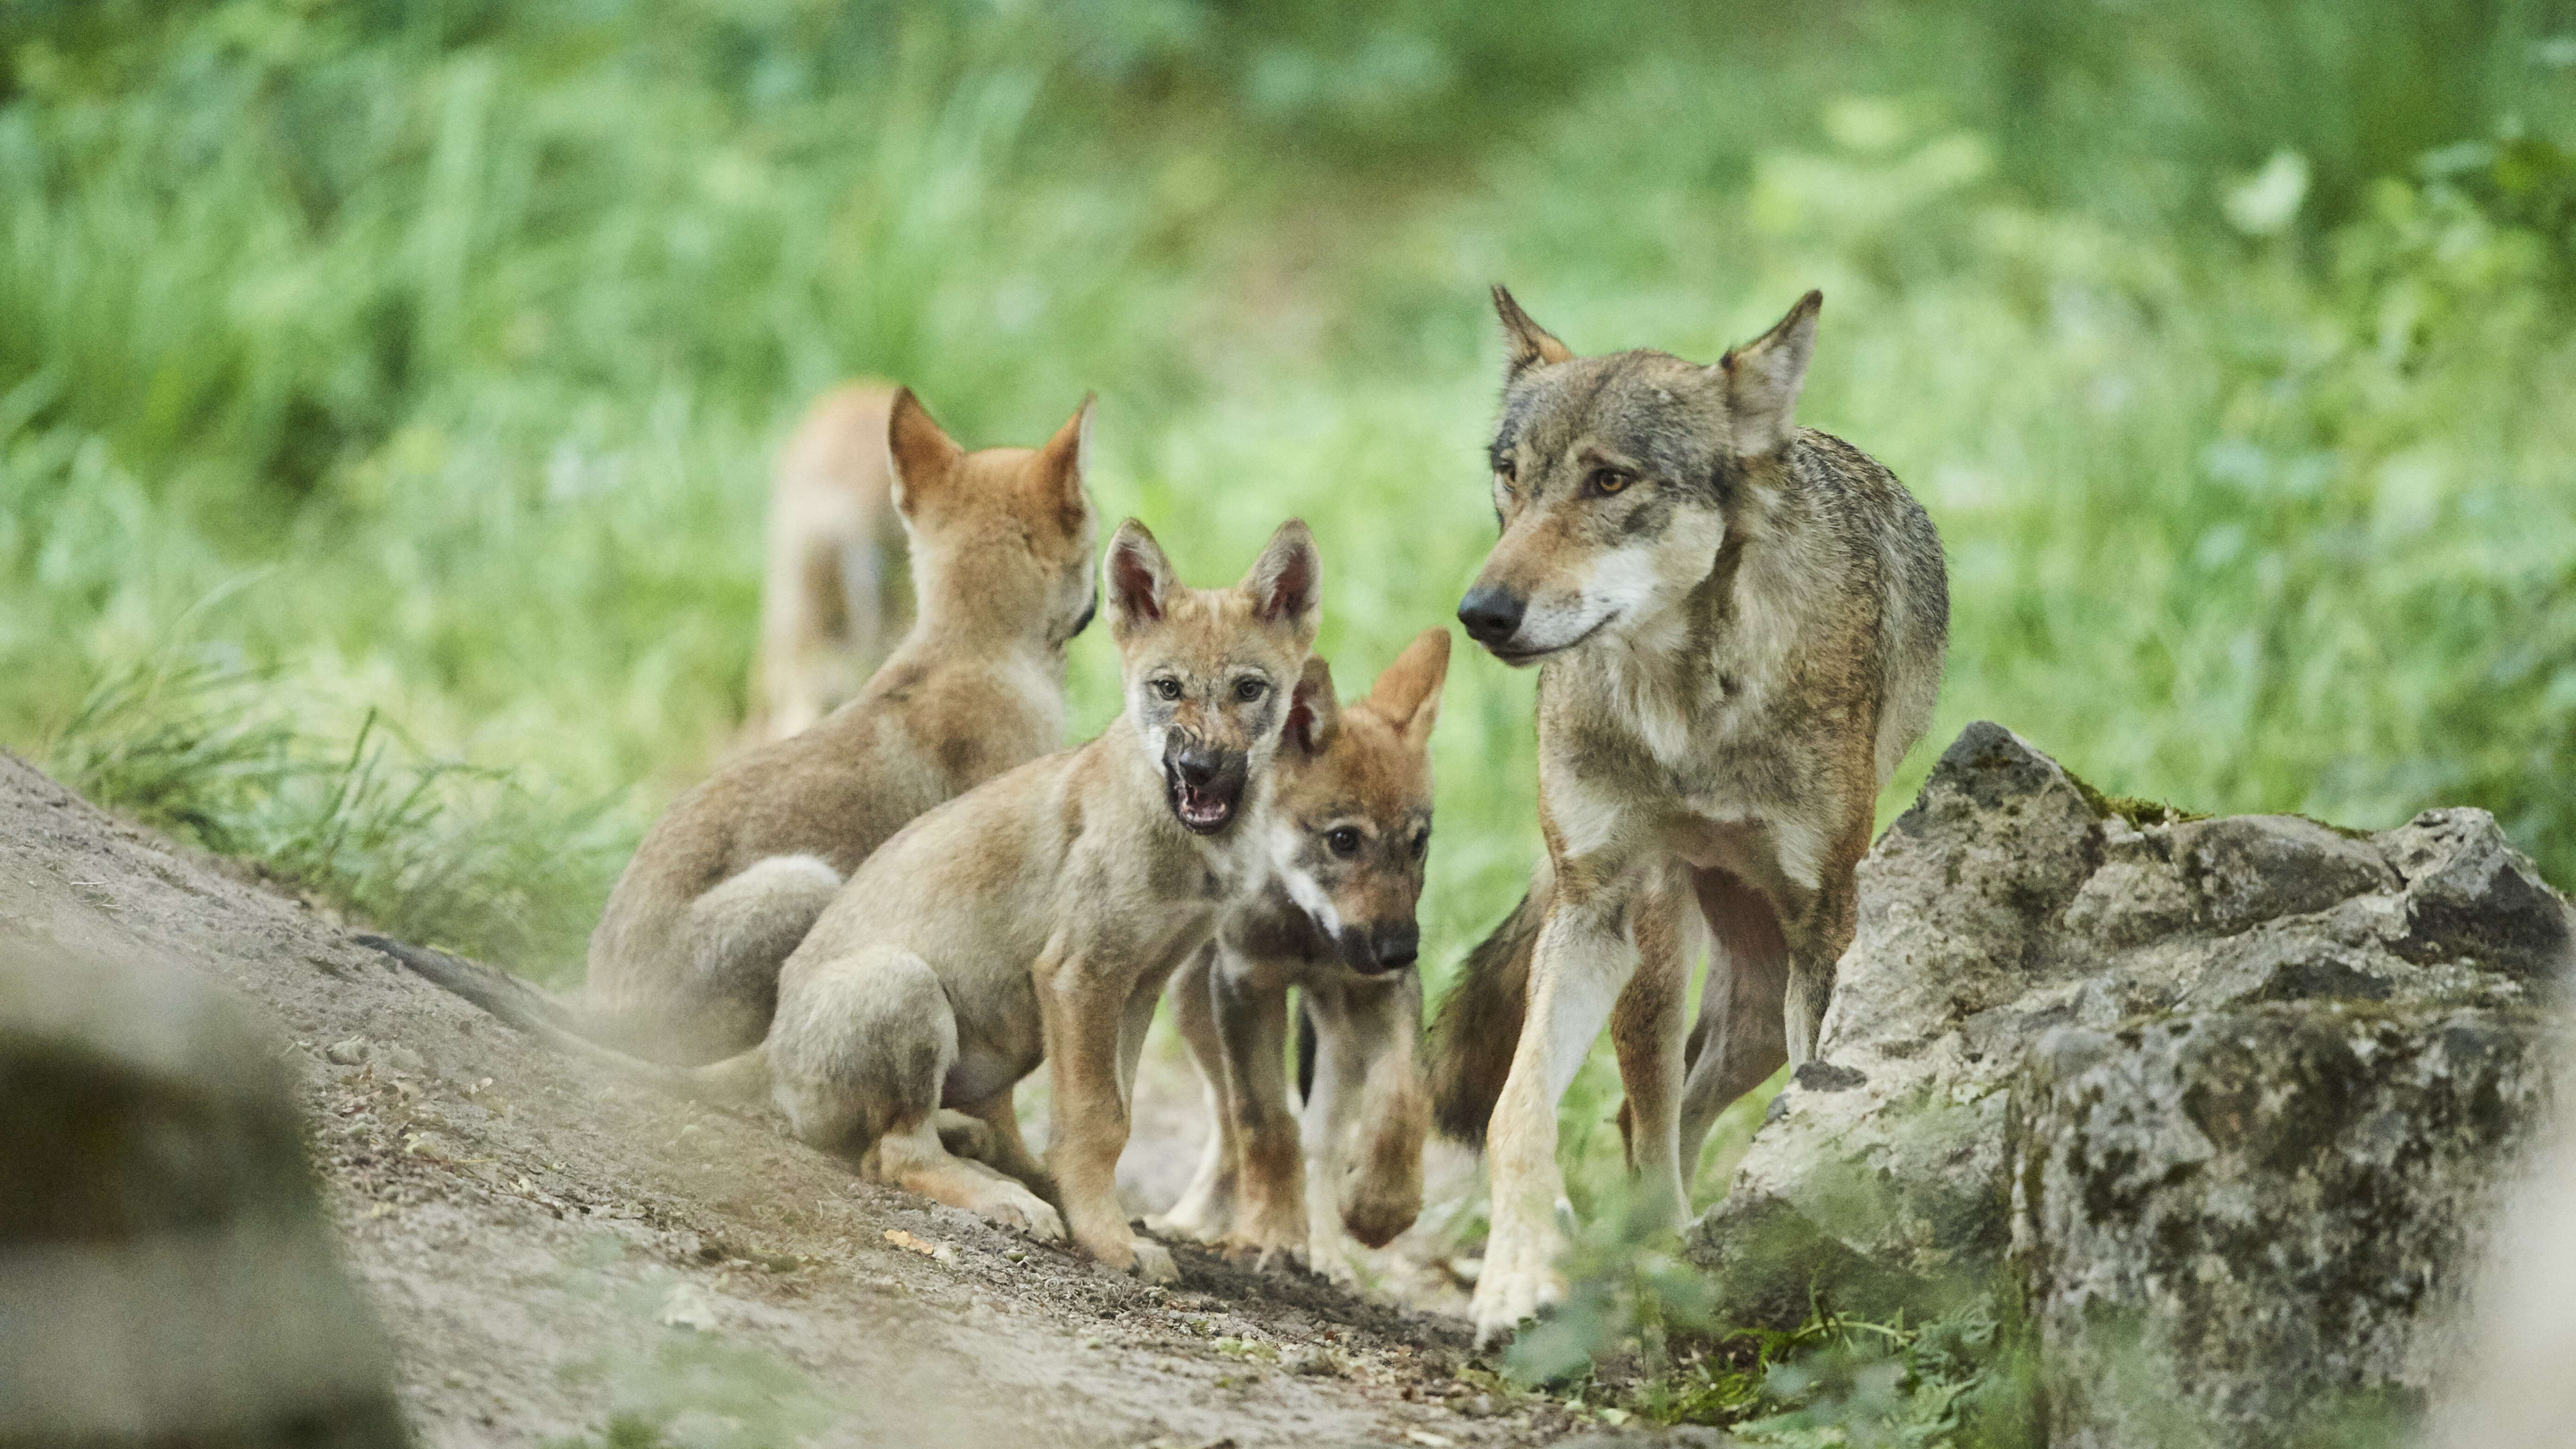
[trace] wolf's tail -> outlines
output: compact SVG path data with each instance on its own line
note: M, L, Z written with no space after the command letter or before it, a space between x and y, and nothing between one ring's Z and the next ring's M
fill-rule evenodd
M683 1068L657 1063L605 1046L584 1034L585 1018L571 1006L497 968L382 936L361 935L357 942L387 955L430 982L485 1009L494 1016L565 1053L694 1100L728 1106L754 1103L767 1091L770 1080L765 1045L702 1067Z
M1429 1035L1427 1068L1436 1127L1443 1135L1470 1146L1481 1146L1493 1108L1500 1095L1521 1035L1533 952L1552 897L1552 880L1542 873L1511 914L1468 955L1456 982L1442 1002Z

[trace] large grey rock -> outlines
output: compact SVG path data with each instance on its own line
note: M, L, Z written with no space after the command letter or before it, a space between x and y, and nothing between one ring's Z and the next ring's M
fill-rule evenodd
M1690 1249L1717 1279L1723 1313L1738 1321L1787 1325L1810 1313L1814 1294L1853 1312L1930 1311L1968 1298L2017 1294L2006 1259L2033 1274L2069 1366L2093 1350L2065 1337L2080 1322L2122 1320L2124 1333L2165 1333L2156 1316L2224 1312L2230 1291L2258 1297L2307 1278L2323 1302L2325 1259L2360 1251L2353 1220L2317 1220L2317 1237L2275 1239L2273 1268L2232 1288L2117 1259L2115 1249L2152 1250L2046 1186L2074 1170L2065 1135L2122 1118L2198 1131L2149 1092L2206 1093L2222 1059L2183 1052L2160 1069L2149 1060L2168 1025L2192 1023L2184 1039L2341 1040L2360 1059L2432 1074L2414 1085L2373 1079L2368 1111L2353 1123L2312 1110L2323 1087L2287 1076L2241 1086L2256 1102L2305 1104L2278 1139L2310 1154L2224 1151L2163 1184L2155 1221L2180 1226L2199 1200L2226 1222L2222 1198L2293 1202L2329 1158L2390 1154L2373 1211L2388 1220L2448 1216L2471 1231L2470 1203L2510 1146L2537 1088L2524 1067L2538 1000L2570 948L2570 911L2481 811L2441 810L2373 836L2289 816L2186 819L2161 808L2107 801L2004 728L1979 722L1945 751L1917 801L1862 863L1859 935L1844 959L1819 1052L1774 1104L1723 1201L1693 1228ZM2351 1301L2381 1348L2297 1370L2299 1382L2364 1393L2403 1387L2425 1290ZM2403 1252L2441 1283L2462 1237L2407 1229ZM2445 1116L2459 1091L2491 1091L2495 1115L2478 1132L2455 1131ZM2038 1172L2036 1204L2071 1216L2014 1221L2015 1164ZM2445 1052L2463 1031L2486 1043L2478 1070L2460 1075ZM2047 1062L2087 1061L2081 1089L2030 1059L2041 1041L2057 1043ZM2210 1405L2239 1404L2214 1385Z
M2386 1007L2300 1002L2163 1018L2114 1032L2062 1027L2040 1042L2017 1085L2013 1146L2014 1263L2044 1368L2053 1447L2111 1449L2160 1443L2349 1443L2355 1434L2417 1416L2444 1361L2501 1172L2539 1114L2546 1087L2536 1013L2524 1008Z
M306 1163L297 1114L275 1051L194 973L135 944L64 941L24 916L0 915L0 1449L42 1445L382 1446L407 1442L392 1393L390 1354L346 1276Z

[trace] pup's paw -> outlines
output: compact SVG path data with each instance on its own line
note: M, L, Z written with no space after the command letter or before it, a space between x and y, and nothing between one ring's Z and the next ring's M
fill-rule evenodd
M1223 1208L1185 1198L1167 1213L1148 1216L1144 1221L1147 1230L1159 1236L1198 1242L1214 1242L1226 1237L1231 1230L1231 1213Z
M998 1154L995 1134L988 1123L960 1111L942 1108L936 1114L935 1125L943 1147L952 1155L990 1164Z
M1067 1235L1065 1224L1056 1209L1016 1182L996 1183L990 1194L975 1207L979 1214L1001 1226L1021 1232L1041 1242L1062 1243Z
M1215 1244L1228 1258L1257 1272L1299 1273L1307 1267L1303 1244L1290 1241L1269 1240L1245 1234L1235 1234L1221 1239Z
M1134 1261L1129 1271L1148 1284L1174 1284L1180 1281L1180 1273L1171 1251L1162 1245L1143 1238L1136 1238L1133 1243Z

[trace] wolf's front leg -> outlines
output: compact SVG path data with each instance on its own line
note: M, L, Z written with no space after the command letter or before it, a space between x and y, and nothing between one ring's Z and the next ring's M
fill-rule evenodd
M1578 891L1561 868L1558 893L1534 950L1528 1014L1488 1135L1492 1229L1471 1308L1479 1343L1495 1343L1542 1308L1562 1300L1567 1285L1554 1264L1564 1244L1557 1217L1565 1193L1557 1154L1557 1105L1610 1016L1613 1005L1635 969L1638 957L1624 927L1620 897L1603 885Z
M1135 983L1133 973L1104 968L1093 956L1052 954L1038 964L1036 985L1051 1062L1053 1117L1047 1164L1060 1192L1068 1227L1076 1243L1103 1263L1157 1283L1176 1282L1179 1274L1168 1250L1131 1232L1116 1190L1115 1168L1129 1133L1128 1103L1122 1087L1122 1033Z

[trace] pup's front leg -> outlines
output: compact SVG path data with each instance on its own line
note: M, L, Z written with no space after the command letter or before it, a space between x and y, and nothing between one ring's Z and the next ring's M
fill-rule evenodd
M1036 981L1051 1062L1053 1117L1047 1164L1062 1196L1065 1217L1074 1240L1100 1262L1160 1284L1178 1281L1178 1270L1168 1250L1131 1232L1116 1191L1115 1168L1129 1133L1128 1103L1122 1087L1123 1031L1136 981L1134 973L1105 967L1093 956L1065 955L1040 962Z
M1257 982L1237 961L1221 961L1214 984L1228 1102L1238 1156L1239 1209L1226 1245L1255 1254L1258 1267L1303 1256L1306 1246L1304 1180L1297 1122L1289 1110L1284 1065L1287 1024L1286 988Z
M1234 1229L1237 1195L1237 1149L1235 1123L1229 1106L1223 1043L1219 1033L1214 978L1218 968L1215 946L1204 949L1173 978L1169 993L1176 1025L1201 1080L1210 1127L1199 1166L1190 1184L1167 1212L1148 1219L1147 1226L1154 1233L1206 1242L1221 1238Z
M1625 929L1622 891L1603 884L1586 884L1582 873L1559 867L1557 894L1534 950L1528 1014L1488 1135L1492 1228L1471 1311L1480 1344L1507 1337L1520 1321L1563 1299L1567 1284L1555 1265L1564 1243L1556 1218L1565 1192L1557 1159L1557 1105L1596 1040L1638 961Z

